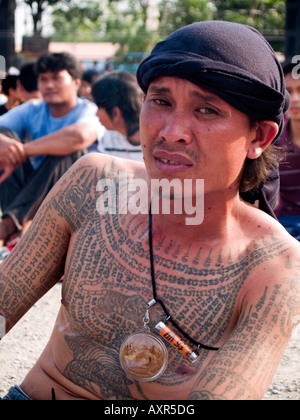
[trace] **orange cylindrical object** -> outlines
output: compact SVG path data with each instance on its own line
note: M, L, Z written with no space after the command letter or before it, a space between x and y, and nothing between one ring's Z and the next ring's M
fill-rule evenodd
M186 357L193 363L197 360L198 356L181 338L162 322L159 322L155 327L156 332L157 332L163 337L174 347L182 354Z

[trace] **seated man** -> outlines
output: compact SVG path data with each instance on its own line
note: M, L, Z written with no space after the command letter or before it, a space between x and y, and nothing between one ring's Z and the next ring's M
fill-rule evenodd
M98 146L98 151L118 157L140 161L144 161L140 143L139 128L139 120L142 103L143 94L137 83L135 76L128 72L124 71L114 71L103 76L94 83L92 91L93 97L98 107L98 115L101 122L108 131L106 132Z
M11 329L31 306L64 275L61 306L51 339L40 358L21 384L11 390L5 399L134 399L138 400L229 399L261 399L265 394L293 331L300 319L300 246L274 218L241 199L240 192L255 188L263 182L277 158L272 142L281 131L284 113L289 105L282 72L275 53L257 31L247 26L226 22L211 21L193 24L177 31L157 46L139 68L137 76L145 95L140 122L140 137L146 164L93 153L80 159L58 183L44 202L26 235L0 267L0 313L3 335ZM147 213L134 211L150 202L162 205L170 204L169 212L151 210ZM191 223L191 201L195 212L200 211L199 224Z
M36 69L38 76L38 87L43 96L43 100L29 102L18 107L0 118L0 144L0 171L0 204L4 218L0 226L0 245L6 242L10 235L23 228L25 219L30 211L29 219L33 217L39 205L51 188L73 163L84 154L86 149L98 139L102 137L105 130L101 125L96 115L97 107L89 101L77 97L81 74L80 65L74 57L66 53L56 54L48 53L40 57L36 65Z

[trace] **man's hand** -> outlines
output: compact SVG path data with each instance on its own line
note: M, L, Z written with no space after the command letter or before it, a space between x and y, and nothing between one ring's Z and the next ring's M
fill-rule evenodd
M11 176L14 171L25 162L27 158L25 150L23 144L0 133L0 183L4 182L7 178Z

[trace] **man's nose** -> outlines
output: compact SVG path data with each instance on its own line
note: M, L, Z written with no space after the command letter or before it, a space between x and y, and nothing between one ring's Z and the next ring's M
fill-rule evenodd
M192 135L187 116L183 113L174 113L169 115L166 120L164 125L160 132L161 137L166 141L170 143L181 143L190 144L192 140Z
M291 102L294 103L296 103L294 102L300 103L300 92L296 90L295 90L291 92L290 93Z
M49 78L49 80L48 78L45 82L44 80L44 87L47 89L51 89L53 88L55 84L54 80Z

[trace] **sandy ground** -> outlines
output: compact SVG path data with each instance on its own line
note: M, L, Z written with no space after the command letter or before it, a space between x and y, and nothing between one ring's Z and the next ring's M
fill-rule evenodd
M61 284L58 284L42 299L38 302L18 324L0 343L0 397L4 396L10 387L16 384L20 384L26 374L33 365L43 350L50 337L60 304ZM300 400L300 326L294 334L268 391L265 396L264 400Z

